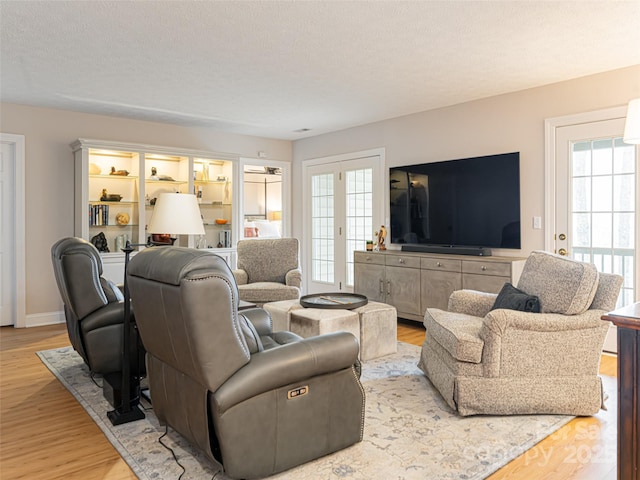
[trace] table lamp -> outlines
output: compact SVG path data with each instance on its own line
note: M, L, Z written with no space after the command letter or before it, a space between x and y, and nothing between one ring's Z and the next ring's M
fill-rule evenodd
M152 234L185 234L205 235L205 232L196 196L192 194L164 193L158 197L147 231ZM121 396L121 404L112 411L106 413L113 426L145 418L144 412L138 407L139 397L138 391L131 399L131 317L130 296L127 278L127 270L131 252L137 246L152 246L148 244L132 244L128 241L122 250L125 254L124 279L124 315L122 355ZM134 380L134 389L138 389L139 373ZM165 242L164 245L173 244L173 240L169 243ZM136 348L135 357L139 356Z
M204 235L205 232L201 215L196 196L192 194L170 193L162 193L157 199L150 222L148 226L148 233L164 235L179 234L190 235L188 234L200 235Z

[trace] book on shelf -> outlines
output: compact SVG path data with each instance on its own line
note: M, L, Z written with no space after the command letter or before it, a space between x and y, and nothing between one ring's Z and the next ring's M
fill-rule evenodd
M89 226L105 226L109 225L109 205L105 205L99 204L100 205L89 204Z

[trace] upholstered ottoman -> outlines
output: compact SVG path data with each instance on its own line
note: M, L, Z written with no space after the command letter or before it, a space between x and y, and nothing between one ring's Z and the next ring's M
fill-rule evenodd
M273 330L274 332L281 331L290 331L290 321L291 313L293 310L305 308L300 305L299 300L295 299L293 300L285 300L274 302L265 303L262 308L268 312L272 318Z
M391 354L397 352L397 313L396 308L390 305L378 302L369 301L367 304L351 311L358 314L359 318L360 334L360 359L364 361L369 360Z
M360 343L360 333L359 314L352 310L332 309L301 308L290 311L290 331L299 335L305 338L340 331L345 331L353 334Z

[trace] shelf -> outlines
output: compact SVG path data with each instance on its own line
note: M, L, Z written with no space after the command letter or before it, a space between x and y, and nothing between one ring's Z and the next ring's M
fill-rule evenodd
M115 227L120 228L135 227L139 226L139 224L135 224L129 223L130 224L122 225L118 224L98 225L89 225L89 229L109 228Z
M94 205L137 205L138 202L134 201L123 201L115 202L96 200L89 200L89 204Z
M128 176L120 175L99 174L95 175L89 175L89 178L94 179L107 180L105 179L114 180L137 180L139 176L127 175Z
M221 180L220 181L216 180L194 180L194 184L197 185L218 185L231 184L231 181Z
M215 207L219 207L230 206L233 204L229 203L215 203L201 202L203 203L199 203L199 206Z
M161 180L145 179L145 184L170 184L181 185L188 184L188 181L174 180Z

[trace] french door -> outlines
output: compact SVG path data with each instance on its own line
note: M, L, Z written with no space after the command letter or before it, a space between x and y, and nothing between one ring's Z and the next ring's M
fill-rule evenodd
M381 157L376 155L308 166L305 170L305 256L307 260L305 268L305 281L307 294L332 291L353 291L354 267L353 251L365 249L367 240L372 240L375 226L381 224L384 210L383 206Z
M556 201L554 247L557 252L575 259L594 263L601 272L621 274L624 280L617 307L628 305L639 300L638 275L640 270L638 233L640 216L638 210L638 154L635 146L623 143L624 118L619 118L565 126L556 129ZM605 350L616 351L615 329L612 328L605 344Z

